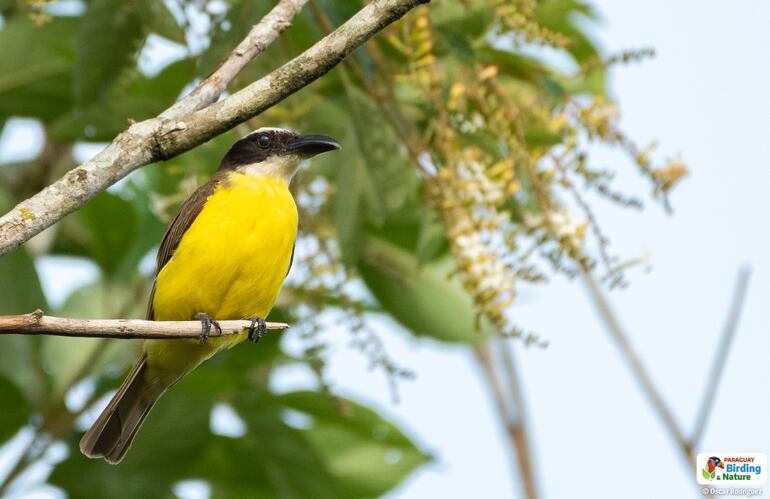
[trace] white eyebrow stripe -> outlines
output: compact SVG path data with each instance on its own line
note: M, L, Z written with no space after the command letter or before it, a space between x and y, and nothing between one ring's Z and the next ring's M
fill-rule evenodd
M275 132L284 132L295 133L291 130L278 127L262 127L252 132L247 135L248 136L262 132L272 131Z

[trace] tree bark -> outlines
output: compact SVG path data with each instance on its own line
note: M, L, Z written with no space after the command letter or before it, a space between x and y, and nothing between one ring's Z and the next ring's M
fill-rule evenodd
M44 315L40 309L32 313L22 315L0 316L0 335L9 334L44 335L122 339L158 339L201 338L201 321L157 321L120 319L110 320L100 320L61 318ZM251 326L251 320L227 320L218 322L221 329L221 335L241 334ZM288 324L267 322L266 330L283 330L289 328ZM220 336L219 330L212 326L211 337Z

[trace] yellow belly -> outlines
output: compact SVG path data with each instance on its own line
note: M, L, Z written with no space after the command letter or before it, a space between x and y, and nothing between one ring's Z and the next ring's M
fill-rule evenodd
M285 182L267 177L257 178L238 173L231 173L209 198L198 216L182 238L172 257L158 274L153 304L156 320L192 320L202 311L219 320L266 317L274 304L288 270L297 230L297 208ZM146 341L144 349L148 356L148 363L166 369L187 371L219 350L230 347L246 338L245 334L210 339L206 347L201 348L196 341L172 341Z

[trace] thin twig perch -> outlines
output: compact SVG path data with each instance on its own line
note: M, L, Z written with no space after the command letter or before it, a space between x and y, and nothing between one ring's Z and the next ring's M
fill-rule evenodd
M201 321L157 321L120 319L108 320L75 319L46 316L40 309L32 313L21 315L0 316L0 334L45 335L123 339L160 339L199 338L201 334ZM224 320L218 322L224 335L238 334L249 328L252 322L248 320ZM265 325L268 330L283 330L288 328L289 324L269 322ZM219 332L212 327L211 337L219 336Z

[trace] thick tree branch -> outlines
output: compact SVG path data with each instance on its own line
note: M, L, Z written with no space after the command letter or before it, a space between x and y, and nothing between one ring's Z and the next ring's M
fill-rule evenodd
M7 334L48 335L78 337L93 337L119 339L161 339L200 338L202 324L198 321L158 321L118 319L114 320L89 320L53 317L44 315L42 311L38 310L30 314L6 316L0 316L0 335ZM219 322L223 335L239 334L250 327L251 320L225 320ZM281 330L289 328L288 324L268 322L266 326L268 330ZM212 336L218 336L218 331L212 330Z
M0 219L0 255L7 253L76 209L135 169L158 160L165 160L195 147L259 114L326 73L357 47L416 6L429 0L374 0L332 33L295 58L266 76L227 98L204 109L182 117L170 119L160 117L133 124L95 157L70 171L59 180L32 197L20 203Z

